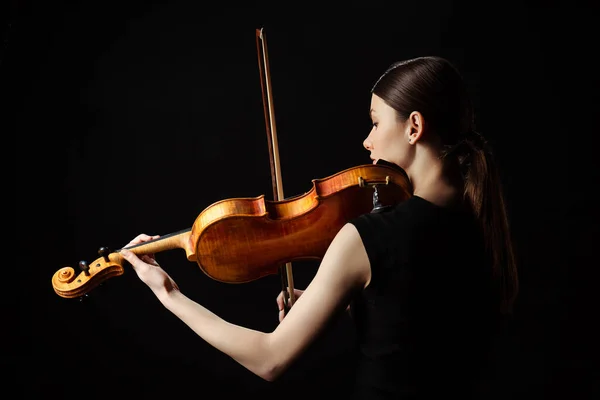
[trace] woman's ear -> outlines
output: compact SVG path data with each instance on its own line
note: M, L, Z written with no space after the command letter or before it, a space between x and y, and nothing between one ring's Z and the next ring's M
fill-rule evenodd
M407 120L407 125L409 137L409 143L413 144L417 142L422 136L424 130L425 122L422 114L417 111L413 111L409 116Z

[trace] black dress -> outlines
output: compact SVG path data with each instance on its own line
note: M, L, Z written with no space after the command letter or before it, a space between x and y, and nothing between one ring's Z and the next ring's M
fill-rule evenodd
M463 209L439 207L418 196L414 196L382 213L363 215L351 221L359 232L368 255L371 267L371 280L367 288L353 299L350 310L356 325L358 338L358 361L355 394L355 399L384 399L475 398L472 393L485 366L496 317L492 293L490 264L486 260L482 236L473 216Z

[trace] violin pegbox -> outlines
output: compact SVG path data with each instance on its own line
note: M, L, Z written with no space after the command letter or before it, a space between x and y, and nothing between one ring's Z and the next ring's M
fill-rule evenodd
M82 297L103 282L112 277L124 274L123 261L123 257L117 252L112 253L105 247L101 247L97 253L101 256L89 264L85 261L79 261L80 274L76 274L75 270L69 266L64 267L55 272L52 278L52 285L56 293L63 298L73 298Z

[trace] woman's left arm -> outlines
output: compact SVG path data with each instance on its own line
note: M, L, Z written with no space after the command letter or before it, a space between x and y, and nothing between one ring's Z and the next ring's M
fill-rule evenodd
M163 279L168 276L159 266L146 264L130 252L126 252L125 257L133 266L141 280L148 284L166 308L180 319L209 344L228 355L249 370L266 380L273 381L285 371L291 364L318 336L333 315L347 307L352 293L365 287L370 277L370 267L367 255L357 230L352 224L346 224L334 238L322 260L315 276L302 295L294 304L288 314L272 333L266 333L250 329L227 322L169 285L163 290L158 280L147 275L160 273Z

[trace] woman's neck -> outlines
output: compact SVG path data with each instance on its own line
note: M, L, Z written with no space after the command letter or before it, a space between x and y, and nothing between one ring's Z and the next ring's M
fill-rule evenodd
M422 198L436 205L443 207L452 206L461 203L462 199L462 181L455 176L452 172L455 168L451 165L447 165L441 158L428 156L430 157L417 157L410 170L408 174L414 189L413 194Z

